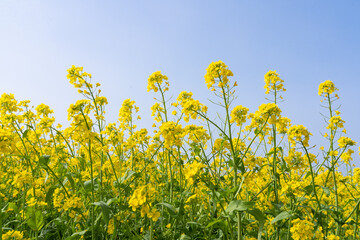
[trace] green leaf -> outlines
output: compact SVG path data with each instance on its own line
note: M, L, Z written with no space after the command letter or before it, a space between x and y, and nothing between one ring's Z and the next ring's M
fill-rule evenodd
M224 221L223 219L219 219L215 220L209 223L206 227L207 228L208 228L216 224L220 223Z
M174 206L168 203L163 202L161 203L155 204L158 205L163 206L167 208L170 212L170 214L176 214L176 210Z
M127 170L124 175L124 176L120 178L120 183L123 183L132 177L136 172L135 172L131 170Z
M258 240L261 240L262 238L262 233L264 225L264 221L261 221L259 224L258 236Z
M328 187L321 186L321 187L324 191L327 196L329 197L330 195L330 191Z
M27 129L23 132L23 135L22 133L23 138L26 138L28 134L28 132L31 130Z
M19 212L18 208L16 204L17 203L11 202L8 204L8 209L13 209L17 214Z
M72 177L70 173L67 173L66 176L68 180L69 181L71 186L74 190L75 191L76 190L75 186L75 182Z
M73 234L69 237L68 237L64 240L73 240L78 239L85 234L88 230L89 229L86 229L80 232L77 232Z
M39 165L42 166L47 166L50 160L50 155L44 155L40 157L39 160Z
M190 240L192 239L188 236L184 234L182 234L179 239L180 240Z
M42 212L40 210L36 210L33 208L27 208L26 211L27 223L30 228L34 231L39 232L43 226L44 225L44 221Z
M86 192L91 192L92 190L92 181L90 180L86 181L84 183L84 188ZM99 182L98 184L97 178L94 178L94 191L97 191L99 187ZM69 178L64 179L67 181L68 179Z
M311 184L309 185L305 187L304 186L304 190L306 194L307 195L309 195L313 192L314 188L313 190L313 185Z
M271 222L271 224L273 224L284 219L286 219L292 216L292 214L288 211L284 211L282 212L275 217Z
M259 209L255 208L253 209L249 209L245 211L247 212L255 217L256 220L260 222L264 222L266 219L262 212Z
M53 198L53 194L56 188L55 186L51 186L49 190L47 191L45 199L45 202L49 203L47 204L51 203L51 202Z
M234 200L230 202L226 210L227 213L232 213L234 211L244 211L253 207L255 203L253 202L244 201L240 200Z
M102 210L102 214L104 219L106 222L107 223L109 222L111 210L107 203L103 202L104 201L101 201L93 203L93 205L98 206L100 206Z

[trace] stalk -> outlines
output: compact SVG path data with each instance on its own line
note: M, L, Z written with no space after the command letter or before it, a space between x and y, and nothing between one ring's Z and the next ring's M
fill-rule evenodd
M356 238L357 232L356 234L357 230L358 222L359 206L357 206L356 209L356 216L354 225L353 240L357 239Z
M338 191L336 179L335 166L333 153L331 157L332 172L334 183L335 201L336 210L339 211L338 198ZM333 129L331 129L330 144L330 151L332 152L334 149L334 133ZM330 118L333 117L331 104L330 95L331 94L327 93L327 98L329 106ZM339 235L340 229L340 224L338 220L337 222L336 235ZM339 216L338 219L339 221Z
M242 240L242 228L241 215L240 211L237 212L238 228L238 238L236 239L241 240Z
M321 209L320 201L319 201L315 187L315 178L314 173L311 162L309 154L307 150L302 141L300 141L306 153L307 158L309 163L310 173L311 171L312 183L313 191L316 199L317 205L318 203L318 208Z

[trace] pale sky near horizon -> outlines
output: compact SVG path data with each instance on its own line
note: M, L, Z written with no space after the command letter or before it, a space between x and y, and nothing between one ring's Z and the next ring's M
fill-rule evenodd
M276 70L285 81L285 102L279 104L283 114L291 119L293 124L304 124L313 134L312 145L321 143L320 131L325 132L325 124L320 113L328 113L320 105L320 98L317 94L319 83L331 79L339 89L341 111L349 137L360 143L360 79L359 75L360 65L360 1L354 0L335 1L331 0L275 1L211 1L103 1L67 0L63 1L27 0L0 0L0 74L1 92L12 93L20 100L29 99L34 106L44 102L53 109L58 122L66 125L68 106L81 97L66 79L66 71L71 65L84 66L85 71L92 73L94 81L102 84L102 92L108 99L107 116L108 122L116 121L121 102L128 98L135 100L140 108L142 119L138 125L148 127L152 125L151 110L154 94L146 91L148 75L159 70L170 78L169 96L175 100L181 90L192 91L195 98L211 107L207 99L215 99L203 81L207 66L213 61L223 60L235 74L232 80L238 83L238 97L234 104L246 106L253 112L265 101L264 74L269 70Z

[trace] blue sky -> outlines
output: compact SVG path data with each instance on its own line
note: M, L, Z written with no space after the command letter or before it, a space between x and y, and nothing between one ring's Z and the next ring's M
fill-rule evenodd
M0 74L1 92L14 93L18 100L29 99L35 105L46 102L54 110L57 120L64 124L67 120L67 107L81 97L66 80L66 70L72 65L84 66L86 72L93 73L94 81L101 82L103 94L108 98L107 116L108 122L116 121L119 109L123 100L129 98L135 100L140 108L143 119L138 125L151 127L150 109L155 95L146 91L147 79L152 72L160 70L170 78L170 94L175 99L181 90L193 91L195 97L211 107L207 99L213 97L206 87L204 77L208 65L213 61L223 60L234 73L233 81L238 81L238 97L234 105L246 105L253 113L265 100L263 75L269 70L276 70L284 80L287 91L284 95L286 101L280 104L283 114L292 119L293 124L304 124L313 134L313 144L320 140L320 130L324 131L324 123L320 113L325 111L320 105L320 98L317 94L318 84L326 80L332 80L339 89L341 111L349 137L360 143L360 128L358 122L360 118L360 79L359 75L360 37L360 1L353 0L339 1L322 0L280 1L199 1L107 1L73 0L69 1L1 0L0 5Z

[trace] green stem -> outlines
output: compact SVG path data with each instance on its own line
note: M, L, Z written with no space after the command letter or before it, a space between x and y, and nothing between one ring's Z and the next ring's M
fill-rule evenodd
M241 216L241 212L239 211L237 212L238 228L238 238L236 239L241 240L242 240L242 227Z
M356 216L354 225L353 240L357 239L356 238L357 232L356 234L357 230L358 222L359 206L357 206L356 209Z

